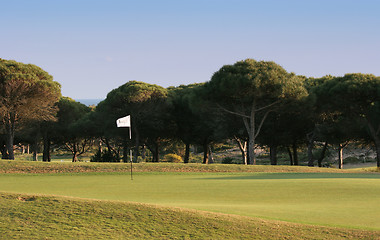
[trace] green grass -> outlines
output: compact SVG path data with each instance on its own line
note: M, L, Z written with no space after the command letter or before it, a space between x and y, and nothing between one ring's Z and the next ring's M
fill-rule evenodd
M128 173L75 173L73 174L6 174L0 176L0 191L7 192L35 194L49 194L93 199L127 201L151 204L172 207L178 207L268 219L273 219L293 222L352 228L380 230L380 221L377 221L380 211L378 204L380 193L380 174L330 173L136 173L132 182Z
M380 239L380 227L378 202L380 194L380 174L375 173L378 169L362 169L348 170L286 166L203 165L199 164L168 164L140 163L134 165L134 180L129 179L130 164L116 163L51 163L19 161L0 161L0 192L3 192L0 201L0 239L19 238L49 238L88 238L183 239L340 239L352 238ZM81 198L81 200L68 199L61 196ZM125 209L133 209L131 214ZM155 215L149 212L160 212ZM129 219L135 220L132 224Z
M0 193L0 239L377 239L379 232L315 226L260 219L187 210L176 208L166 208L142 204L138 204L109 201L102 201L33 195Z

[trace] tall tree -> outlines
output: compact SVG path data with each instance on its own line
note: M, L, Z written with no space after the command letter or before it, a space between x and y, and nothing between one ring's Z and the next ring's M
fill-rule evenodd
M185 143L186 149L184 159L185 164L189 162L189 154L190 144L196 144L202 146L204 153L203 163L211 163L212 161L210 157L210 143L216 139L214 133L218 124L215 123L220 119L215 114L215 112L210 110L205 104L206 104L200 97L204 89L204 84L192 84L187 86L180 86L176 88L169 88L169 102L171 106L171 115L176 125L174 137L180 138Z
M58 120L55 125L55 129L56 135L55 140L63 145L65 149L71 152L73 156L71 161L76 162L78 156L86 152L91 144L91 140L88 136L85 131L86 127L82 125L88 124L80 121L87 114L90 112L90 108L85 105L67 97L62 97L58 103L58 109L57 116Z
M146 143L153 155L153 162L159 161L159 151L161 141L169 135L171 130L170 112L168 108L167 99L167 89L154 85L136 81L130 81L107 94L107 98L97 106L98 120L103 123L105 134L112 133L114 137L128 137L128 133L120 129L116 129L115 123L116 119L131 114L132 135L135 145L135 156L137 156L139 147L142 143Z
M302 84L302 80L293 74L289 74L280 66L273 62L257 61L251 59L237 62L233 65L225 65L213 75L210 81L204 86L208 89L207 98L215 102L220 108L226 112L240 116L244 123L249 139L248 150L249 164L256 164L256 160L254 151L256 140L267 117L271 112L283 102L286 97L298 97L305 96L307 93Z
M329 81L324 82L320 87L316 89L320 99L331 106L331 111L333 111L339 116L360 122L362 126L367 128L370 136L376 149L377 155L377 166L380 167L380 116L379 118L380 110L380 78L371 74L366 74L356 73L354 74L347 74L342 77L337 77Z
M0 114L2 123L5 128L6 139L7 159L14 159L13 145L15 132L18 124L23 121L29 121L34 119L47 120L51 120L54 116L56 109L54 105L58 100L60 96L60 84L54 81L53 82L53 77L39 67L31 64L24 64L16 61L0 59Z
M197 84L185 86L182 85L178 87L172 87L168 88L169 92L169 96L168 99L171 106L171 115L175 123L176 127L175 137L179 138L185 145L185 154L183 159L184 163L188 163L190 159L190 144L195 143L194 138L196 137L194 134L195 124L197 124L197 120L198 116L193 113L191 106L191 100L194 94L194 88L201 86Z
M313 167L315 160L313 152L314 146L317 139L326 143L326 139L321 132L323 132L326 116L329 115L326 111L326 104L318 100L320 97L320 93L319 89L324 83L335 78L330 75L328 75L321 78L307 78L304 83L307 90L308 90L309 94L303 107L307 106L306 107L307 111L301 111L304 113L303 115L309 127L305 133L307 148L308 162L308 166ZM319 158L319 163L321 160L322 154ZM326 148L328 146L325 144Z

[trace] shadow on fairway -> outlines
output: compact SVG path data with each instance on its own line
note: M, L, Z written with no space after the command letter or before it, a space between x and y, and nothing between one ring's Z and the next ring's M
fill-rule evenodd
M349 173L256 173L250 175L228 176L213 177L207 178L203 178L201 179L218 180L224 180L228 179L235 180L241 180L264 179L332 179L336 178L343 179L380 179L380 174L371 174Z

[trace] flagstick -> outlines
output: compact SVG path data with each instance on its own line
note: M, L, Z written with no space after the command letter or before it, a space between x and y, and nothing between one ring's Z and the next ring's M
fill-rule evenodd
M132 165L133 162L132 157L132 149L130 149L130 155L131 169L131 180L133 180L133 171L132 168L133 170Z
M131 169L131 180L133 180L133 169L132 162L133 164L132 155L132 149L130 149L130 155ZM129 128L129 133L130 139L131 141L131 125Z
M131 118L129 114L128 116L121 118L117 119L116 122L117 127L129 127L129 137L131 141ZM132 169L133 169L132 162L133 164L132 155L132 149L130 149L130 154L131 170L131 180L133 180Z
M131 125L129 128L129 135L131 141Z

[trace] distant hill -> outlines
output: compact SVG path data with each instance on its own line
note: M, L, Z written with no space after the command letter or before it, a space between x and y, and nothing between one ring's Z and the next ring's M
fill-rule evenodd
M75 99L75 101L79 102L88 106L95 105L95 106L104 99Z

